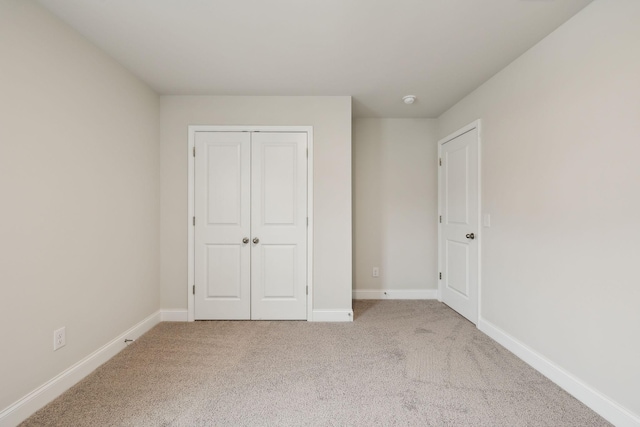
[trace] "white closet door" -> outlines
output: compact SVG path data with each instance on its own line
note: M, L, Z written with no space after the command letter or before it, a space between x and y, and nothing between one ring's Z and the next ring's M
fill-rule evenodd
M251 216L252 232L252 259L251 264L252 288L251 319L307 319L307 297L306 293L307 251L306 237L307 231L307 133L299 133L261 132L252 134L252 212Z
M250 291L250 265L251 247L249 242L250 234L250 175L251 149L250 132L196 132L195 137L196 156L195 161L195 246L194 250L195 266L195 319L249 319L251 302ZM242 242L246 237L247 243Z

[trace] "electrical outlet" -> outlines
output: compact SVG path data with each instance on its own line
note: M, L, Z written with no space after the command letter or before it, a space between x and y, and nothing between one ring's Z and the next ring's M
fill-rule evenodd
M379 268L377 267L373 267L372 276L375 277L379 277Z
M54 351L55 351L62 347L66 345L66 329L67 328L63 327L54 331L54 348L53 346Z

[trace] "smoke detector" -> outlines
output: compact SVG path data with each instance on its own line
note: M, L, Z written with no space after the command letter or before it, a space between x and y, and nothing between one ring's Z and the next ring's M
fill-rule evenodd
M416 100L416 96L412 95L406 95L408 96L404 96L402 99L405 104L409 105L413 104Z

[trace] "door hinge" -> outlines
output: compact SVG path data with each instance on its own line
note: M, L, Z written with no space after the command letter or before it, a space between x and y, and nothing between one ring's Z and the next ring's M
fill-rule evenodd
M442 223L442 217L440 214L439 218L439 222Z
M195 295L195 285L193 285L192 288L192 294Z
M195 215L192 219L193 226L197 225L196 224L196 222Z
M306 152L306 156L308 159L309 155L309 151L307 147Z
M309 225L309 219L307 216L306 221L307 228Z
M306 287L306 295L308 295L308 284Z
M440 281L442 278L442 274L440 271L439 276Z
M193 157L197 156L196 155L196 149L194 145L193 150Z
M442 166L442 160L443 159L439 158L439 166Z

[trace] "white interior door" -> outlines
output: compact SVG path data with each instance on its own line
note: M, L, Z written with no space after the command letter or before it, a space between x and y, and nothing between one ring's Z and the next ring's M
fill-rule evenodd
M197 131L194 136L195 156L194 196L195 200L194 255L194 319L263 319L280 320L307 319L307 132L239 132Z
M477 324L478 312L479 251L479 135L477 125L472 125L449 137L440 141L440 171L439 176L440 210L441 216L439 245L441 281L440 286L442 301L472 322Z
M251 232L250 213L250 165L251 160L250 133L244 132L195 132L195 146L197 154L195 158L195 246L194 251L195 273L195 319L250 319L250 263L251 249L249 240Z
M252 265L251 269L252 283L252 294L251 319L307 319L306 275L307 269L307 134L300 132L285 133L279 132L261 132L252 134L252 212L251 216L252 236Z

